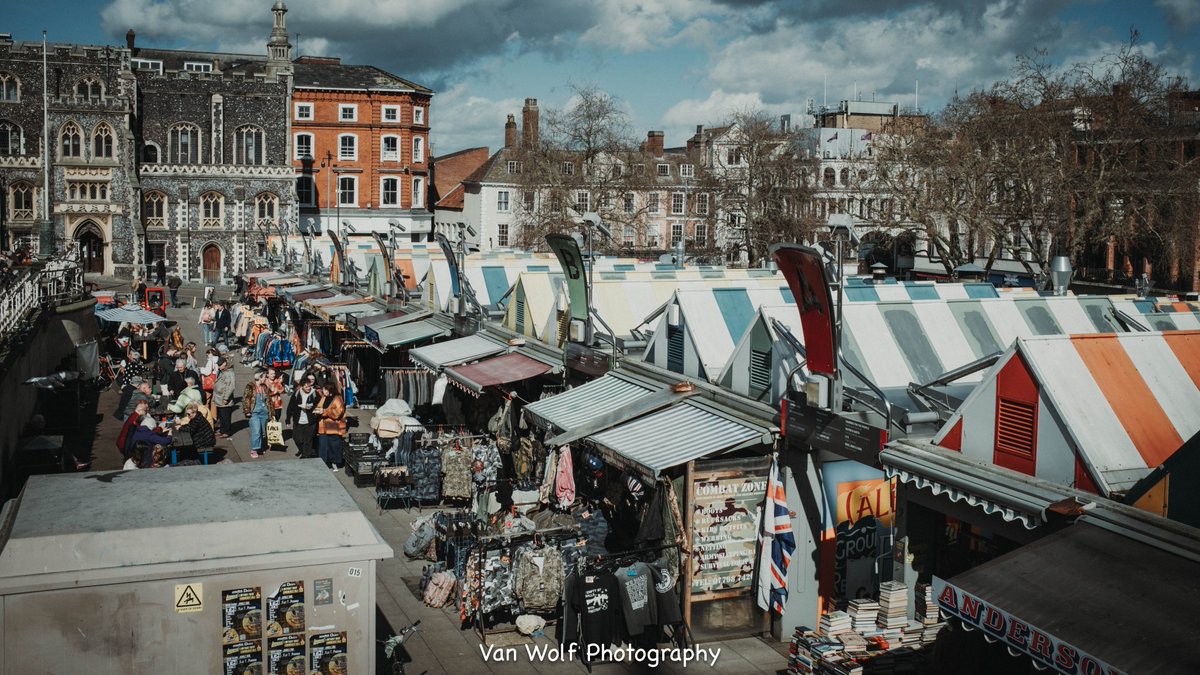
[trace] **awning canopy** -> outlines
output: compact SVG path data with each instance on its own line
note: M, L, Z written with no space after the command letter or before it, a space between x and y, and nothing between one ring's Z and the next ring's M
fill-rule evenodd
M321 307L321 311L332 319L345 316L351 314L359 315L364 314L382 314L385 310L380 304L372 302L359 302L361 303L342 304Z
M305 285L305 281L302 277L290 276L272 277L266 277L259 280L259 283L271 286L282 286Z
M109 322L139 324L143 325L161 322L167 320L163 317L136 305L131 304L111 309L95 309L95 315L99 318Z
M625 405L653 394L657 388L652 384L620 373L610 372L599 378L561 393L532 403L525 408L527 413L560 430L572 429L591 420L605 415Z
M317 291L326 290L330 287L324 284L303 284L301 285L291 286L281 289L284 296L290 299L297 295Z
M438 337L444 337L450 335L452 331L451 326L438 321L428 319L393 325L376 330L368 331L368 341L381 351L390 348L402 346L423 340Z
M469 392L479 396L486 387L529 379L552 371L554 366L520 353L510 353L482 360L474 364L447 368L445 372L451 381L461 386Z
M508 350L508 345L477 334L412 350L409 355L413 362L438 374L445 367L467 363Z
M1198 633L1193 619L1195 598L1200 597L1200 562L1193 556L1177 555L1110 528L1093 525L1086 515L1078 523L947 580L934 577L935 598L943 614L958 618L965 628L979 630L991 641L1002 641L1011 653L1029 655L1038 666L1061 672L1200 673L1200 651L1196 647ZM1065 668L1057 659L1069 660L1074 667Z
M356 320L356 326L361 329L371 326L376 326L380 328L396 323L402 323L404 319L410 317L412 313L401 311L392 311L374 315L365 317L361 317Z
M337 294L333 291L326 288L301 293L289 294L288 297L294 303L302 303L309 300L324 299L335 297Z
M587 438L599 448L606 462L653 480L664 470L701 458L772 443L774 435L770 429L735 417L710 404L693 398L595 434Z

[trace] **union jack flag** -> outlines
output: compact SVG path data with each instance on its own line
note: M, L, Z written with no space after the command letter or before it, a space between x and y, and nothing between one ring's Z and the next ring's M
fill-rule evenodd
M793 553L796 547L787 500L785 485L781 479L777 457L772 462L768 482L761 529L759 534L760 560L758 571L758 604L760 608L782 614L787 600L787 573Z

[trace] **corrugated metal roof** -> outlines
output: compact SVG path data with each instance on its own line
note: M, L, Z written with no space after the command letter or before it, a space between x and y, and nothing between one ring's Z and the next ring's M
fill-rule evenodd
M382 314L386 309L378 303L370 302L366 303L359 303L340 305L323 310L327 314L332 317L338 317L353 314L357 315L370 314Z
M1181 447L1184 441L1200 431L1200 332L1182 331L1167 333L1141 333L1029 339L1019 341L1018 348L1043 392L1049 399L1084 460L1101 480L1099 486L1104 493L1125 490Z
M467 363L478 359L505 351L508 347L504 344L480 335L473 335L411 350L409 355L413 362L439 373L443 367Z
M588 437L612 463L638 469L652 478L664 470L700 458L724 453L739 449L772 442L771 430L746 422L738 421L704 402L689 400Z
M650 395L655 391L655 386L615 373L608 373L602 377L559 394L532 403L525 408L527 412L562 430L567 430L604 415L629 403Z
M451 327L428 320L421 320L395 325L387 326L376 331L378 338L376 346L384 348L401 346L429 338L448 336L451 332Z

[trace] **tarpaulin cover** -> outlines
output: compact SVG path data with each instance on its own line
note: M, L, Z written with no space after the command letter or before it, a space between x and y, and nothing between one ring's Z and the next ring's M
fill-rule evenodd
M447 375L454 381L474 392L481 393L485 387L525 380L551 371L553 366L518 353L511 353L480 361L470 365L453 367L446 370Z

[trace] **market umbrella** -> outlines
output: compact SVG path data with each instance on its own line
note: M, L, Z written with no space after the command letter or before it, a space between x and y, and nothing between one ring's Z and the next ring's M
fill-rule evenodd
M367 277L367 287L370 294L377 297L382 297L387 295L387 284L388 282L384 258L379 255L370 256L370 264Z
M139 306L127 305L117 308L96 310L94 315L105 321L117 323L152 324L164 321L166 319Z

